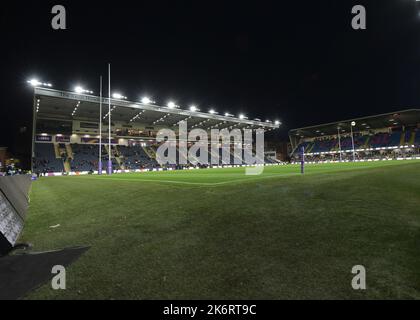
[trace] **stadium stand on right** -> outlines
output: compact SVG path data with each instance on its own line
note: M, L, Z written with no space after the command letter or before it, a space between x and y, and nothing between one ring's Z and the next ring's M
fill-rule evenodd
M291 130L289 134L292 147L291 162L295 163L301 161L302 147L304 150L306 162L320 162L353 161L353 149L355 161L363 161L420 159L420 110L416 109L402 111L337 122Z

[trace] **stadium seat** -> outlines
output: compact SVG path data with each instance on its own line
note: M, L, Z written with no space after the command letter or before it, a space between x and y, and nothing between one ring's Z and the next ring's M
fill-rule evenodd
M55 154L54 145L51 143L35 143L35 148L34 171L42 173L43 172L63 172L64 168L62 159L57 159Z

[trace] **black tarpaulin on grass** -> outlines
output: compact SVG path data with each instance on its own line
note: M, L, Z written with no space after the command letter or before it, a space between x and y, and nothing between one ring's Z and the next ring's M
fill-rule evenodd
M22 298L28 293L42 285L53 278L52 270L54 266L59 265L66 267L76 260L85 252L90 248L88 247L80 247L76 248L70 248L57 251L44 252L40 253L30 253L11 255L0 258L0 300L14 300Z

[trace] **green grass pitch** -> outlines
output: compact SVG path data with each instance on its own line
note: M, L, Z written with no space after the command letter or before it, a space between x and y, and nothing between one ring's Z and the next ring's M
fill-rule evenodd
M32 243L35 251L50 250L87 244L92 248L67 270L67 290L55 291L47 284L28 295L29 299L329 299L361 299L420 298L420 161L390 161L384 162L308 165L304 176L300 175L298 165L267 167L261 176L246 176L242 168L162 172L105 176L83 176L43 178L33 183L29 213L21 240ZM351 286L353 265L364 265L367 272L367 291L354 291Z

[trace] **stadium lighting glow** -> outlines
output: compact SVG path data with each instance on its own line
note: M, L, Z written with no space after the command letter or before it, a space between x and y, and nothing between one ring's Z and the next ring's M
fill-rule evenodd
M245 116L242 114L240 114L239 116L239 120L240 118L241 120L245 119Z
M38 86L42 84L36 79L32 79L28 81L27 81L30 85L35 86L33 87Z
M142 103L148 105L146 104L150 104L152 103L151 99L147 97L143 97L141 100Z
M78 86L76 86L74 90L76 93L83 93L84 91L84 89L82 87Z
M190 111L195 112L198 110L196 106L194 106L194 105L190 107Z
M52 87L52 84L50 83L45 83L41 82L38 80L34 78L27 81L27 84L28 82L31 86L35 87L39 86Z
M113 93L112 96L112 98L120 100L124 100L128 98L119 93Z
M280 125L281 124L280 121L276 120L275 123L275 125Z
M78 93L79 94L84 94L82 93L89 94L93 94L93 91L87 90L85 89L81 86L77 86L74 88L74 92Z
M171 109L173 109L177 106L176 105L174 102L170 101L169 103L168 101L167 107Z
M213 109L212 109L208 111L210 112L208 113L212 114L216 114L217 112Z

